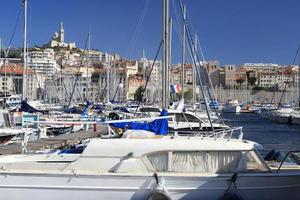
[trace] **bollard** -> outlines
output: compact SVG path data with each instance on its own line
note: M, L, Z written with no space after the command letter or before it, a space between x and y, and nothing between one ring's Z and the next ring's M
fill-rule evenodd
M97 123L95 123L93 124L94 130L95 134L97 130Z

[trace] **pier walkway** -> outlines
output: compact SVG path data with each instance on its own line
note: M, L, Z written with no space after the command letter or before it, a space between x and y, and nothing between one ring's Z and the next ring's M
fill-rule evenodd
M101 128L97 127L97 131L95 132L92 130L84 131L80 131L75 133L65 134L54 137L47 138L38 140L39 141L32 141L28 142L27 147L28 152L32 151L41 151L47 149L57 149L61 148L78 144L80 142L85 139L98 137L104 130L105 132L104 128ZM22 152L22 146L20 142L16 142L18 143L14 143L6 145L0 146L0 155L18 154Z

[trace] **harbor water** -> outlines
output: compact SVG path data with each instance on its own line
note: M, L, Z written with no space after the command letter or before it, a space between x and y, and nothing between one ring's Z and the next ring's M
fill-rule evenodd
M236 127L242 126L244 134L244 139L254 141L262 145L266 150L277 149L281 151L286 152L293 150L300 150L300 125L294 125L282 124L268 120L255 113L239 113L237 114L224 114L224 120L226 124Z

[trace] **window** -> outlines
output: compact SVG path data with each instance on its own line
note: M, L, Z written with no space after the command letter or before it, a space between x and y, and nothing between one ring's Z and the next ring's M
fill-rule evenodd
M168 152L156 152L147 156L147 158L155 171L160 172L162 172L167 171L168 167Z
M245 165L241 168L245 171L248 172L254 171L257 172L261 172L268 171L268 169L261 159L259 157L254 151L249 151L251 152L244 153L246 154L241 161L240 165ZM246 162L244 164L244 162L246 158Z
M178 122L197 122L197 123L201 122L199 119L194 116L190 114L184 113L176 113L175 116L175 120Z
M174 172L197 173L208 173L206 172L215 173L225 173L234 172L238 164L241 157L241 152L216 152L213 151L209 152L173 152L171 162L171 169L170 171Z
M157 152L147 155L147 158L153 169L158 172L188 173L230 173L235 172L238 165L242 156L242 152L236 151L177 151L172 152Z

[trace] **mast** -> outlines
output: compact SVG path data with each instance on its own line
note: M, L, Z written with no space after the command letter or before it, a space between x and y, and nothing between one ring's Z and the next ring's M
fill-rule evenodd
M22 97L24 100L27 95L27 89L26 85L27 83L26 78L27 60L27 6L28 0L23 0L24 6L24 27L23 44L23 63L24 61L23 68L23 76L22 93Z
M90 55L89 57L90 53L90 45L91 35L89 32L88 37L88 51L87 58L87 62L86 62L87 64L86 71L87 69L86 74L87 72L86 81L86 95L85 95L87 100L88 100L89 92L88 94L89 84L89 80L88 82L89 74L89 65L90 61L89 63Z
M162 69L162 107L166 109L168 108L169 100L169 54L169 0L163 0L163 42L164 40L163 49Z
M196 71L197 63L194 64L193 62L192 75L192 82L193 86L192 95L193 104L195 107L196 103ZM194 51L193 53L195 54L193 55L194 57L195 62L197 59L197 54L196 56L197 50L197 35L195 35L194 47Z
M172 58L171 60L172 56L172 50L171 52L172 46L172 18L170 18L169 21L169 60L170 66L169 64L170 68L172 64L171 65L172 61L171 63ZM169 84L171 83L169 79ZM170 69L169 70L170 72Z
M183 31L182 36L183 34L182 41L182 99L184 99L184 93L185 77L185 71L184 67L185 63L185 53L186 55L185 50L186 52L185 46L186 42L185 44L186 38L186 7L184 4L183 9Z
M299 55L299 59L298 72L298 107L300 107L300 57Z
M107 88L106 93L107 97L105 98L107 98L107 102L109 102L109 96L110 84L109 86L110 82L109 84L110 80L109 82L110 76L110 68L111 62L110 64L110 59L108 59L107 70L107 84L106 82Z

